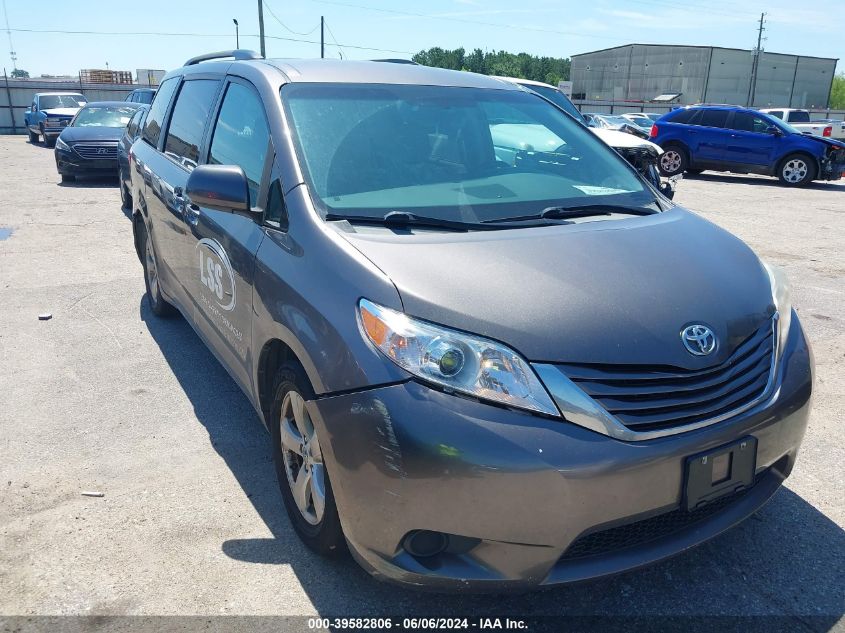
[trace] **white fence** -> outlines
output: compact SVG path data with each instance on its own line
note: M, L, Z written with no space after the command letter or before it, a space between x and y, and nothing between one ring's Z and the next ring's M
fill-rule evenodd
M134 89L142 86L126 84L84 84L77 81L52 81L24 80L6 79L0 74L0 134L25 133L24 112L31 104L33 95L38 92L46 92L65 91L81 93L85 95L88 101L124 100L127 95Z

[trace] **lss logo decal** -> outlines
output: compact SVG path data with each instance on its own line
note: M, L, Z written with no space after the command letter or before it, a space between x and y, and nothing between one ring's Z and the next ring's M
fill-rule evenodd
M217 304L222 310L229 311L234 309L236 302L236 297L234 273L225 250L220 243L213 239L205 238L198 241L196 247L199 257L199 271L202 284L214 294Z

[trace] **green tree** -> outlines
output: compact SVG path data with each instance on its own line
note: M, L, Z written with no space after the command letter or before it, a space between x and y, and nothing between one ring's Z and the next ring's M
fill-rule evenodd
M422 51L413 56L413 61L423 65L449 69L462 70L484 74L514 77L540 81L556 85L559 81L569 79L571 64L569 58L540 57L523 52L516 54L505 51L483 51L477 48L467 54L464 48L450 50L435 47Z
M21 79L27 79L31 77L28 71L21 69L14 69L10 74L10 78Z
M834 77L831 91L830 102L830 107L833 109L845 109L845 73L840 73Z

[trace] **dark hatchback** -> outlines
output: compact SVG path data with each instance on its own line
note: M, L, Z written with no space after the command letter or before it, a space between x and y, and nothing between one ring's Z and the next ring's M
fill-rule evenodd
M116 174L118 166L117 155L118 143L128 123L141 104L118 101L90 103L80 110L68 126L62 132L56 142L55 153L57 169L63 182L72 181L79 175Z

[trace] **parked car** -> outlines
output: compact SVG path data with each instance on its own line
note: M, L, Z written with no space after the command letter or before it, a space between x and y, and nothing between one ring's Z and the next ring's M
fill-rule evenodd
M839 140L845 140L845 121L841 120L831 119L824 119L819 121L819 123L830 124L832 127L832 131L830 137Z
M646 132L650 131L651 125L653 124L654 120L644 113L626 113L619 116L624 119L632 123L641 129L645 130Z
M758 111L736 106L690 106L672 111L657 121L652 128L650 138L666 150L660 160L660 171L668 177L686 171L696 173L709 170L749 173L777 176L783 184L790 186L803 186L814 180L838 180L845 169L845 143L830 139L803 134L780 119Z
M151 88L140 88L134 90L126 97L125 101L129 102L145 104L148 105L152 103L157 89Z
M518 87L483 75L389 62L324 60L266 60L248 51L197 56L165 77L131 152L134 243L144 271L149 312L162 316L180 311L242 389L267 427L281 494L294 530L309 547L328 556L348 548L371 574L404 584L462 591L546 586L620 572L688 550L759 510L790 474L806 427L813 382L812 357L781 271L764 263L735 236L657 195L614 151L562 110ZM557 148L494 145L503 124L513 138L521 127L529 143L543 129L560 140Z
M130 176L129 153L132 145L140 136L149 106L145 104L140 104L124 129L117 146L118 173L119 177L122 208L129 209L133 206L130 190Z
M648 133L631 121L621 116L595 113L590 113L589 125L596 128L617 131L631 134L640 138L648 139Z
M588 126L592 132L619 153L652 184L666 196L671 199L674 195L675 182L662 182L657 166L658 160L662 150L659 146L644 139L621 131L591 126L582 114L562 91L552 85L532 80L508 77L495 77L495 78L518 85L543 97L583 124ZM524 138L524 128L519 133Z
M118 161L117 146L123 132L139 105L122 101L106 101L102 102L92 102L85 105L62 132L55 143L55 156L57 168L63 182L74 181L78 175L117 174Z
M50 93L36 93L33 97L31 104L24 113L25 124L27 128L30 142L35 143L41 138L45 145L51 145L79 110L86 103L86 99L81 93L59 92Z
M759 111L781 120L800 132L817 136L827 137L841 139L845 138L845 133L842 132L841 126L835 126L826 121L812 121L809 111L802 109L778 108L780 109L762 109Z

